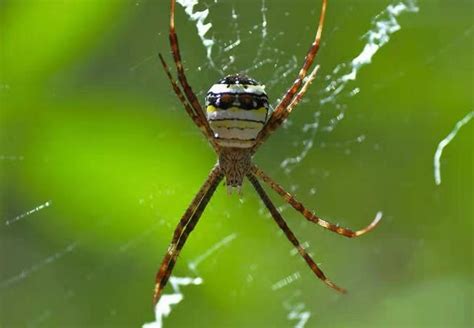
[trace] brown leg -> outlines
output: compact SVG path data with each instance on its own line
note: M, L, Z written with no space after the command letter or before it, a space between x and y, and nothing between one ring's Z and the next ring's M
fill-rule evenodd
M175 230L171 243L159 269L156 275L155 289L153 299L154 304L157 303L173 269L180 251L184 245L187 238L197 223L203 211L223 177L223 175L219 167L217 165L210 173L207 179L185 212Z
M196 125L198 126L209 141L216 151L220 150L217 144L216 144L213 136L208 130L206 126L202 122L200 118L196 115L186 99L183 94L181 90L173 78L169 69L169 68L161 54L159 54L160 60L175 93L181 102L184 106L186 111Z
M283 123L293 110L299 103L308 89L311 84L314 80L319 69L319 66L316 66L306 80L300 90L296 95L288 106L283 110L278 113L274 112L271 118L267 123L264 128L268 131L259 138L257 136L256 144L252 147L252 152L255 153L259 146L264 143L271 134L274 131Z
M208 131L209 135L213 135L211 131L204 112L197 98L187 80L182 63L178 40L175 28L175 20L174 22L175 12L176 0L171 0L170 19L170 28L169 35L170 45L174 61L176 65L178 75L178 79L182 87L187 98L194 110L197 116L202 122Z
M321 279L325 284L339 292L344 293L346 292L346 290L338 286L328 279L322 271L302 246L288 226L284 220L281 215L273 204L261 185L253 174L248 174L247 176L250 181L259 195L265 205L272 215L274 219L290 241L295 247L311 269L319 279Z
M261 145L260 139L266 139L268 134L272 133L279 125L275 127L274 122L289 105L303 83L303 81L317 54L319 49L321 36L324 24L327 2L327 0L323 0L320 17L315 39L306 56L302 68L301 68L297 77L290 89L288 89L285 95L275 109L272 115L264 128L257 137L257 146Z
M307 220L317 224L324 228L349 238L358 237L374 229L380 220L382 216L377 216L368 226L362 229L357 231L353 231L349 229L342 227L324 220L320 218L310 211L305 208L303 204L295 199L292 195L287 192L278 184L261 170L257 166L253 165L251 169L252 173L260 178L275 191L288 203L295 209L303 215Z
M299 103L310 86L316 77L317 73L320 67L321 66L317 65L310 74L300 90L290 103L287 108L280 112L281 114L276 117L277 122L276 120L277 126L273 129L275 129L280 125L283 123L283 122L288 116L292 111Z

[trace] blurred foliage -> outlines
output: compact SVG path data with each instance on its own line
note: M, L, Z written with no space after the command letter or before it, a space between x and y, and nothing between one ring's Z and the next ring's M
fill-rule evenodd
M467 124L445 150L441 161L442 185L433 184L433 158L437 145L473 107L473 50L472 1L419 1L420 13L400 16L401 29L361 72L355 84L362 90L356 97L347 98L345 117L331 133L317 132L314 148L288 175L279 167L283 159L301 152L301 130L318 109L318 92L328 83L323 79L337 64L348 61L360 52L365 42L359 38L370 28L371 19L392 1L349 0L329 3L326 30L320 56L321 74L286 128L274 135L255 157L260 166L318 213L348 227L359 228L368 223L378 210L385 212L381 225L372 234L350 241L313 226L286 206L281 208L290 225L331 278L351 291L347 296L337 295L316 279L300 258L291 255L291 246L269 218L250 186L244 185L244 198L228 197L223 186L218 191L182 253L174 274L193 277L187 265L225 237L235 233L237 238L200 264L198 271L205 283L198 287L184 287L185 300L174 308L165 325L176 327L288 327L298 322L287 318L290 309L302 304L311 315L306 327L473 327L472 237L473 229L473 124ZM120 0L3 0L0 7L0 327L42 326L47 327L125 326L136 327L153 320L151 297L154 274L180 217L215 161L215 155L178 103L157 61L158 50L170 61L167 39L168 1ZM296 56L299 64L312 38L319 5L311 1L266 0L269 37L265 47L280 49L280 64ZM223 44L234 37L236 31L228 27L232 7L237 13L243 44L235 49L236 69L250 68L259 39L252 27L261 20L260 2L208 1L216 39ZM189 80L201 96L220 75L209 68L205 52L193 26L178 5L176 19ZM290 75L268 89L275 99L294 80ZM273 284L298 271L300 278L282 289L272 290ZM49 201L52 205L8 225L4 223ZM270 64L254 70L257 79L264 81L274 71ZM334 117L335 108L321 114L322 125ZM270 193L278 205L283 204L274 193ZM364 143L352 142L364 134Z

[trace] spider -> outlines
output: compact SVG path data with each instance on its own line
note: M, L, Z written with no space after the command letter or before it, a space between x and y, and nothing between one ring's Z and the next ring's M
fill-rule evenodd
M249 180L278 225L306 262L315 275L327 285L340 293L345 293L346 290L333 283L322 271L300 243L266 193L259 180L264 182L309 221L338 234L349 238L358 237L372 230L378 223L381 217L377 216L368 226L358 231L354 231L326 221L309 210L252 162L253 155L274 131L278 129L300 101L317 74L319 66L315 67L307 77L308 71L312 65L319 48L327 4L327 0L323 0L317 31L314 41L309 49L296 79L273 110L270 109L264 85L251 78L241 74L237 74L226 76L211 87L206 96L204 110L187 80L182 62L175 25L175 0L171 0L169 36L171 51L177 71L178 81L174 79L162 55L159 54L160 61L176 95L195 124L202 132L216 152L218 160L180 220L174 232L172 240L157 273L153 301L157 303L175 265L179 254L189 235L193 230L220 182L225 178L229 194L236 188L239 192L245 177Z

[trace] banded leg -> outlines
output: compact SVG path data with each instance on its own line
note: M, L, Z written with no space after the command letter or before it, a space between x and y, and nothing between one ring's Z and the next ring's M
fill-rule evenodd
M327 0L323 0L321 12L315 39L308 52L305 58L303 65L298 74L297 78L294 82L292 86L288 89L285 95L280 102L276 107L273 114L270 118L265 128L261 131L257 137L257 144L255 148L262 144L262 139L266 139L268 134L272 133L275 130L272 130L273 125L274 121L278 118L282 111L285 111L288 106L291 102L296 94L303 83L303 81L317 54L320 46L320 41L324 24L326 10L327 4Z
M253 165L250 171L255 175L260 178L275 191L289 204L295 209L303 215L307 220L317 224L322 227L338 234L349 238L358 237L374 229L382 217L380 215L376 216L374 220L367 226L361 230L353 231L349 229L334 224L322 219L307 209L305 207L302 203L297 200L289 193L284 190L281 186L268 176L261 170L257 166Z
M159 54L160 61L170 82L175 93L185 108L186 111L195 124L198 126L209 141L215 150L218 152L219 148L214 139L209 133L206 127L202 122L200 118L196 115L183 94L180 88L172 76L168 66L165 61L161 54Z
M206 116L197 98L187 80L182 62L181 57L179 46L178 39L175 28L175 14L176 0L171 0L170 19L170 26L169 37L170 45L174 61L177 69L178 79L189 102L193 108L196 115L205 127L209 137L213 138L213 134L211 130L207 121Z
M156 275L156 280L153 301L155 305L160 298L161 293L167 282L176 262L177 257L191 231L193 230L206 206L223 177L223 175L219 167L217 165L210 173L207 179L185 212L176 228L170 245L167 252L164 257L161 265Z
M264 128L267 132L259 138L258 136L255 144L252 149L252 152L255 153L258 147L265 142L270 135L283 123L293 110L299 103L315 78L319 69L319 64L313 70L304 83L300 90L296 95L288 106L283 110L278 113L274 112L271 117L271 118L266 124Z
M327 285L332 288L341 293L345 293L346 290L338 286L328 279L322 271L302 246L296 237L290 229L284 220L281 215L273 204L261 185L253 174L249 173L247 176L250 181L259 195L265 205L272 215L275 221L281 229L282 229L286 236L298 251L299 253L304 259L315 275L320 279Z

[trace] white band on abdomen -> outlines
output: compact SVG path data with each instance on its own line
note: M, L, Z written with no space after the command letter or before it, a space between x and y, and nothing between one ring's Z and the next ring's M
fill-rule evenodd
M265 86L261 85L253 85L233 84L214 84L208 92L211 93L217 94L224 93L251 93L257 95L261 95L265 94Z

